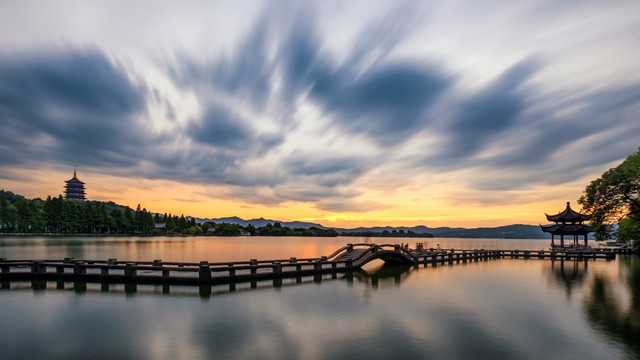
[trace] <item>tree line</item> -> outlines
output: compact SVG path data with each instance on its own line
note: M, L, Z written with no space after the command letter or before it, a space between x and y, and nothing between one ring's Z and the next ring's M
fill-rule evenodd
M350 232L343 232L339 234L342 236L369 237L391 237L414 238L433 238L433 235L429 233L417 233L411 230L407 230L406 233L403 229L397 230L395 229L391 231L385 230L381 232L366 231Z
M191 227L196 227L194 219L188 220L183 216L153 214L138 204L136 211L127 206L118 205L113 202L85 201L79 201L66 199L61 196L55 197L48 196L46 200L36 199L29 199L9 191L0 190L0 232L7 233L44 233L67 234L151 234L161 232L156 230L156 222L162 222L166 224L164 232L188 233Z
M295 236L318 237L334 237L339 235L334 229L323 229L315 227L305 228L291 228L284 226L277 222L273 223L274 224L269 223L261 227L256 228L254 225L250 224L244 227L238 224L222 223L205 222L202 226L203 231L212 235L225 236L252 235L250 236Z
M200 235L233 236L245 235L260 236L339 236L334 230L315 228L291 228L275 223L256 228L250 224L245 227L236 224L207 222L199 225L194 218L169 214L152 213L138 205L136 210L111 202L69 200L61 196L55 197L48 196L45 200L37 199L29 199L9 191L0 190L0 233L57 234L117 234L140 235Z

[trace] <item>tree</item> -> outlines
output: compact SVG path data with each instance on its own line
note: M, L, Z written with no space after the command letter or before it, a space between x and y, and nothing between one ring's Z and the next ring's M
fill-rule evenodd
M628 243L632 240L640 240L640 207L637 201L631 203L631 209L628 217L625 218L620 221L618 229L618 236L617 234L618 241Z
M625 219L629 219L623 223L623 229L635 227L636 216L632 216L632 210L640 208L638 196L640 192L640 149L633 154L626 158L620 165L607 171L599 178L591 182L586 188L578 202L582 205L584 210L592 215L591 224L596 238L600 240L605 239L612 234L612 225L620 222Z
M122 233L125 228L126 227L124 214L122 210L118 208L114 208L111 212L109 217L114 220L113 221L113 227L115 227L117 233Z

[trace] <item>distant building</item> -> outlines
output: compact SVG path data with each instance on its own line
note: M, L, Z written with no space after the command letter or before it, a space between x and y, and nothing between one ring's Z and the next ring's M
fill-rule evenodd
M72 179L65 181L65 199L79 200L81 201L86 200L85 183L81 181L77 178L76 171L74 167L74 174Z

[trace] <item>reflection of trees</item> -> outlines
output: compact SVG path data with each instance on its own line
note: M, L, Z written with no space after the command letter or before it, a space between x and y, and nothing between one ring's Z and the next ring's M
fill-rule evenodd
M554 280L565 288L567 292L567 297L571 297L572 288L579 285L583 282L587 272L588 266L588 260L582 261L584 260L573 259L569 260L562 259L558 260L551 260L551 270Z
M628 310L623 309L611 288L611 281L603 276L595 276L589 296L586 301L586 310L588 319L595 328L610 336L614 340L621 342L632 352L634 357L640 357L640 312L640 262L637 257L624 259L623 263L628 269L628 285L630 289L631 297L631 302Z

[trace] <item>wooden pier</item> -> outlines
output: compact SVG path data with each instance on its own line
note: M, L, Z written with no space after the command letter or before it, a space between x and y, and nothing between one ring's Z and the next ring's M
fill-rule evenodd
M616 255L614 251L597 249L583 250L486 250L482 249L466 250L454 249L438 251L430 250L419 252L403 248L396 244L348 244L330 255L317 258L265 260L252 259L248 261L234 262L165 262L161 260L145 261L121 261L116 259L100 260L78 260L70 257L60 260L11 260L0 257L0 281L23 280L82 281L87 282L120 283L175 284L222 284L288 278L355 271L371 261L378 259L391 264L427 264L438 265L507 258L514 259L578 259L583 260L614 259Z

